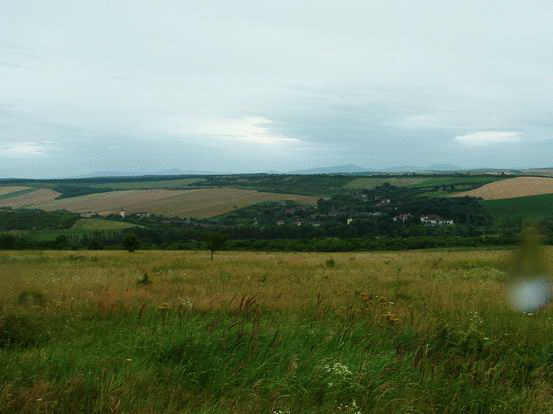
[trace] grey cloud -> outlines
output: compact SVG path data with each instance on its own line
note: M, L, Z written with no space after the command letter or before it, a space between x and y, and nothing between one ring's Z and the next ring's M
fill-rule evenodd
M548 166L553 148L552 95L546 92L553 89L553 28L549 20L553 7L550 1L537 0L529 4L502 1L450 3L434 0L388 2L347 0L343 2L324 0L259 2L254 0L157 3L123 0L108 7L94 1L53 5L34 0L2 3L0 9L5 22L0 31L0 144L48 142L43 152L35 151L32 162L2 160L0 175L75 175L93 170L158 170L170 168L235 171L292 170L334 163L355 163L374 168L400 164L419 165L450 163L465 166ZM521 138L490 147L463 145L456 137L490 132L514 131Z

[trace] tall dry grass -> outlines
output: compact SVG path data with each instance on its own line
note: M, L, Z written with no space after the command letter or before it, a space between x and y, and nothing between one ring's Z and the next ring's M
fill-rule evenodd
M551 306L530 315L511 310L504 294L510 251L466 251L381 253L294 254L221 252L211 261L206 252L1 252L0 262L0 331L4 330L4 346L0 346L0 412L238 412L243 413L274 412L380 412L546 412L553 403L553 376L549 374L553 359ZM549 248L546 259L551 266L553 257Z

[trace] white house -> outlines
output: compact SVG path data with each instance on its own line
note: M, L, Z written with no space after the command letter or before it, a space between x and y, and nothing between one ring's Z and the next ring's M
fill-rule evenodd
M398 222L402 222L404 223L410 220L413 216L409 213L405 214L399 214L399 215L394 217L393 220L394 221Z
M450 225L454 224L454 220L450 219L443 219L439 216L434 214L429 214L431 215L425 215L420 217L421 224L422 223L428 225Z

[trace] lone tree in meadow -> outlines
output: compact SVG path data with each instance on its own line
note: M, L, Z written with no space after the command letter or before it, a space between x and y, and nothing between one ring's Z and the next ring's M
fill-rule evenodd
M129 233L124 237L123 241L123 245L126 250L131 253L136 251L140 246L141 243L139 238L134 234L133 233Z
M203 238L206 243L208 249L210 252L211 261L213 258L214 252L219 250L223 247L227 240L227 238L224 234L218 233L206 233Z

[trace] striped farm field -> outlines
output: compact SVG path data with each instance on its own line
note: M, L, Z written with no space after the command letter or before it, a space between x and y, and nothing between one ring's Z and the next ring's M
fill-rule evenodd
M3 186L5 187L0 187L0 196L3 196L15 193L29 189L29 187L19 186Z
M487 184L474 190L458 193L454 196L466 196L477 197L486 200L493 200L532 196L536 195L549 194L553 193L553 178L541 177L518 177L507 179Z
M44 188L34 190L29 192L27 188L23 188L17 191L19 194L12 197L7 194L10 197L0 197L0 207L8 207L17 208L30 207L55 200L60 194L59 192Z
M177 190L156 189L152 190L137 190L105 192L76 197L55 200L44 203L36 204L34 207L49 211L64 209L79 213L97 213L102 215L117 214L122 207L127 213L148 212L161 215L171 216L205 218L220 215L231 211L236 208L240 208L264 201L271 201L288 200L303 203L315 203L318 198L309 196L263 192L226 188L217 188L213 189Z

